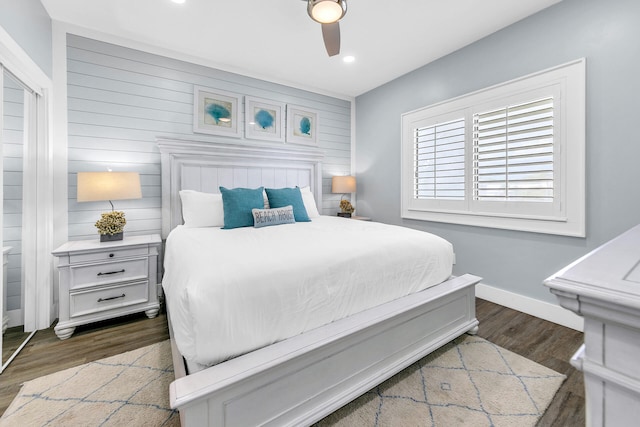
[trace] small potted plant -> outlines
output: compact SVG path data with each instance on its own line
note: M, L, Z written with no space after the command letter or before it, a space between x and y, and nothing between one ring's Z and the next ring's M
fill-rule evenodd
M123 231L126 221L124 212L120 211L112 211L110 212L101 213L101 217L95 224L95 225L100 235L100 242L123 240Z
M347 200L342 198L340 202L340 206L341 212L337 215L343 217L350 218L355 209L354 208L352 204Z

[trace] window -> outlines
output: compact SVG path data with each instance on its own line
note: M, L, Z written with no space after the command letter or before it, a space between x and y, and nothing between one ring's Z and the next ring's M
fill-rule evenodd
M415 128L415 198L463 200L465 196L464 192L465 172L464 139L465 119L455 120L426 127Z
M584 154L585 148L585 100L584 59L404 114L402 118L402 216L406 218L575 236L585 236Z
M554 197L553 186L554 182L553 171L554 126L553 105L553 98L549 97L491 111L474 114L473 131L474 161L473 165L474 187L473 200L511 200L545 202L552 202Z

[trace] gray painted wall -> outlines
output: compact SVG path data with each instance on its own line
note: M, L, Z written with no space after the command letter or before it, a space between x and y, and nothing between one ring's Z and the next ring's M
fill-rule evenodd
M547 277L568 263L640 222L640 166L640 138L637 131L640 88L640 3L636 0L565 0L560 3L456 52L356 98L356 162L358 181L357 204L358 213L386 223L399 224L441 235L453 243L457 257L455 273L469 272L484 277L484 283L537 299L555 303L555 299L541 283ZM587 148L587 238L575 238L400 219L400 115L405 112L563 63L581 57L587 59Z
M67 40L68 84L68 125L69 239L95 238L97 232L94 225L100 214L110 208L108 202L77 203L76 172L114 170L140 172L143 200L114 201L115 209L125 211L127 222L125 233L135 234L161 232L161 215L160 158L156 143L157 137L227 142L242 144L281 144L193 133L192 120L193 89L195 85L303 106L316 110L319 114L319 148L326 152L323 167L323 213L336 214L340 194L331 194L331 176L349 174L351 167L351 102L185 62L77 36L69 35ZM242 118L245 109L240 105Z
M50 79L52 75L52 21L40 0L0 0L0 25L21 47L42 70Z

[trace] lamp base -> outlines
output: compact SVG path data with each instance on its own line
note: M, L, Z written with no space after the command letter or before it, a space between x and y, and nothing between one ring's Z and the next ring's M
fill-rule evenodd
M123 232L119 232L121 233L111 234L104 234L100 235L100 242L104 242L117 241L123 240Z
M350 213L343 212L339 212L338 211L337 216L347 218L351 218L352 214Z

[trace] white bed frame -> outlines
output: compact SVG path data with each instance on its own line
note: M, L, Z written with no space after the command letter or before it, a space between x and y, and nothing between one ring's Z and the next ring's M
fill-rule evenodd
M476 333L478 325L475 315L475 284L481 281L479 277L465 274L423 291L379 306L192 374L187 375L185 364L172 339L173 359L176 379L170 386L171 407L179 409L182 426L254 426L261 425L294 426L309 425L321 419L426 355L466 332ZM316 149L285 145L251 146L241 142L230 144L173 140L158 140L162 162L163 238L182 221L178 191L182 188L217 193L219 184L229 188L244 186L253 188L263 185L267 187L310 186L320 206L322 202L322 152ZM173 333L169 317L170 334Z

